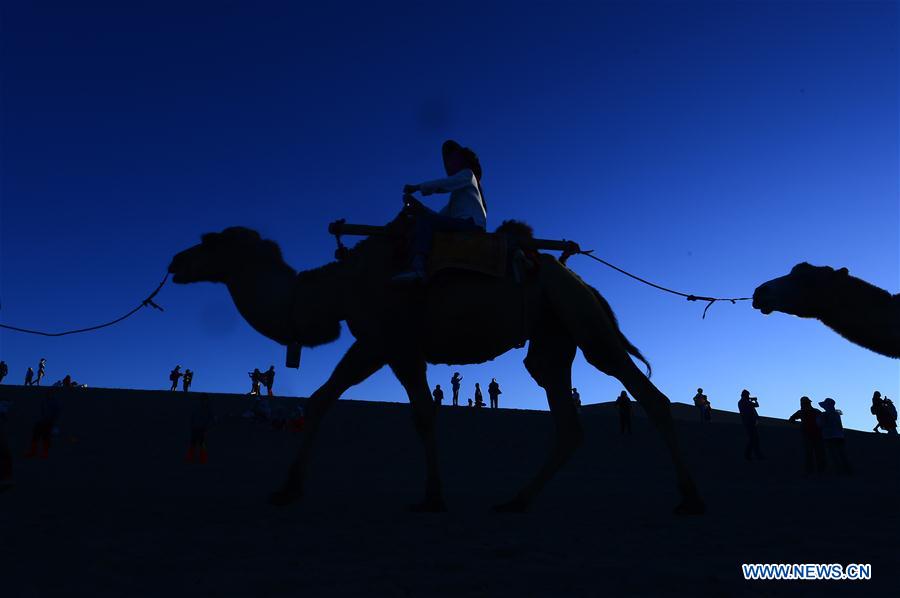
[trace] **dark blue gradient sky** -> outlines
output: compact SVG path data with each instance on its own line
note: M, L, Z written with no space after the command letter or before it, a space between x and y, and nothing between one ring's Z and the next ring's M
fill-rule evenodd
M84 3L4 2L2 20L2 210L0 214L0 322L50 330L94 324L125 312L157 284L173 253L197 242L201 233L236 224L251 226L280 243L289 262L300 269L330 261L334 245L325 226L337 217L368 224L386 222L399 210L401 185L441 175L440 141L451 136L477 149L482 159L490 227L511 216L532 222L540 236L574 238L606 259L664 285L702 294L742 295L801 261L834 265L896 293L900 284L898 108L898 3L888 2L368 3L232 2L200 3ZM651 290L581 257L570 264L610 300L627 335L654 363L656 384L673 400L689 401L697 386L704 386L714 405L733 410L744 386L760 397L762 413L784 417L797 408L799 396L835 397L850 426L871 429L868 403L874 388L900 400L900 366L849 343L816 323L778 314L765 318L747 305L715 305L704 322L700 306ZM350 340L346 333L333 345L305 352L301 373L283 370L283 349L256 334L240 319L221 285L167 286L158 298L166 313L146 312L109 331L54 340L0 331L0 356L10 364L13 383L41 356L47 356L50 382L68 373L91 385L162 389L175 362L195 369L197 390L246 391L248 369L276 364L280 392L306 395L322 382ZM465 398L474 382L499 378L505 405L545 409L544 396L521 367L524 351L511 352L491 364L462 367ZM620 384L593 370L579 356L573 376L586 403L613 400ZM386 369L347 394L352 398L401 401L403 392ZM447 385L451 368L432 367L429 381Z

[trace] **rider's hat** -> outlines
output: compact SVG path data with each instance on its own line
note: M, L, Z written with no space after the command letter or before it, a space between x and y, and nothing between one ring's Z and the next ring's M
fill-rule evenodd
M446 140L442 146L442 157L446 165L447 157L456 152L461 152L463 158L467 167L471 169L479 181L482 179L482 170L478 156L471 148L464 147L454 140Z

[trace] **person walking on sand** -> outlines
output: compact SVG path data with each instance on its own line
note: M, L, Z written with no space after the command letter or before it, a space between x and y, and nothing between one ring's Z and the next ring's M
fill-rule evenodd
M5 361L0 360L0 383L1 383L8 373L8 367Z
M502 392L495 378L493 378L489 384L488 389L490 405L490 408L499 408L499 396Z
M191 369L186 369L183 375L182 382L184 392L188 392L192 383L194 373Z
M39 362L35 385L40 386L42 380L45 375L46 371L46 358L41 358Z
M828 453L828 459L833 465L835 472L844 475L851 475L852 469L846 455L844 446L845 442L841 418L842 412L835 409L835 401L831 398L827 398L818 404L825 410L817 417L817 422L822 432L825 447Z
M482 391L481 391L479 383L475 383L475 407L480 408L484 406Z
M208 429L214 420L214 416L210 403L208 394L200 392L192 411L190 423L191 427L190 445L185 458L185 462L193 462L196 456L200 464L204 464L208 462L207 441L207 437Z
M261 374L261 379L267 390L267 396L272 397L273 395L273 390L275 375L275 370L274 365L270 365L270 368L265 372Z
M818 417L823 413L818 409L814 408L809 397L803 396L800 400L800 409L790 416L789 422L801 421L802 435L805 454L805 469L807 474L822 473L825 469L825 457L824 446L821 431L818 424Z
M40 456L43 459L48 459L52 433L58 419L61 409L59 393L61 387L49 387L41 404L39 417L32 430L32 437L30 450L25 455L26 458L31 458L37 456L39 443L42 444Z
M741 397L738 403L738 407L745 432L747 436L747 444L745 450L745 460L751 460L753 455L760 460L765 458L761 451L758 430L758 423L759 417L757 411L759 406L757 397L751 397L749 391L745 389L741 393Z
M181 365L176 365L174 369L170 372L169 379L171 383L170 391L174 391L177 390L178 383L183 374L180 370Z
M572 388L571 393L572 399L576 409L576 412L580 413L582 404L581 402L580 395L576 388Z
M34 373L33 369L30 367L28 367L26 372L24 384L25 386L29 386L33 385Z
M460 388L460 384L462 377L459 372L455 372L451 378L452 398L452 406L458 406L458 397Z
M434 401L435 406L439 408L442 404L443 396L443 392L439 384L437 384L432 394Z
M617 398L615 402L618 409L621 434L631 434L631 402L629 397L624 389Z

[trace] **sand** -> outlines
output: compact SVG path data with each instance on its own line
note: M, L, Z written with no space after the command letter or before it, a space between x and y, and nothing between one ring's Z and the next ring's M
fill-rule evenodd
M895 438L849 431L847 452L857 471L853 478L804 476L799 428L764 419L760 439L769 460L749 463L743 460L743 433L733 414L714 413L714 423L702 426L690 406L674 405L680 437L710 511L705 516L682 518L670 514L676 502L673 474L659 438L646 419L635 417L633 436L620 436L615 413L609 405L584 407L585 445L549 486L531 512L517 516L490 513L489 505L509 498L537 470L552 434L551 418L545 412L442 408L439 418L439 440L448 514L408 514L405 506L422 498L424 461L407 405L350 401L338 403L326 421L304 502L288 508L269 507L265 498L281 481L300 437L234 417L246 408L247 399L236 395L210 395L221 420L209 433L209 464L184 464L191 401L183 393L98 389L76 390L65 401L59 432L49 460L23 460L42 389L1 386L0 398L16 401L8 435L15 454L15 488L0 494L0 596L84 595L89 596L433 596L900 595L900 442ZM851 582L755 582L742 580L741 562L871 563L873 580Z

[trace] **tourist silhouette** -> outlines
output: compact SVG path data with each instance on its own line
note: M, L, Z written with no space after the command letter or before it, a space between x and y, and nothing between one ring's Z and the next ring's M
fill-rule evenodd
M39 362L35 384L39 386L42 380L45 375L46 369L46 358L41 358Z
M749 391L745 389L742 391L738 406L742 422L747 438L747 444L745 450L745 459L751 460L753 455L758 459L765 459L760 448L760 442L758 430L758 421L759 417L757 411L759 405L757 397L751 397Z
M699 416L701 422L709 422L711 419L711 404L707 396L703 392L703 388L697 388L697 394L693 397L693 401L698 410Z
M191 413L190 424L191 431L189 448L185 458L185 462L193 462L196 456L200 464L206 464L208 459L207 444L207 439L208 429L214 419L212 408L209 400L209 396L205 393L199 393L198 397Z
M437 384L432 392L432 396L436 407L441 406L443 398L443 392L439 384Z
M417 184L406 184L403 189L405 203L409 211L415 215L415 223L411 243L411 262L408 270L394 277L394 281L403 282L422 280L425 275L425 265L431 249L434 233L439 231L452 232L486 230L486 207L481 184L482 170L478 156L469 148L463 147L454 140L446 140L442 146L442 158L447 177ZM450 193L449 203L437 213L425 206L411 195L418 191L424 196L439 193Z
M490 408L498 408L499 404L498 400L499 396L502 392L495 378L493 378L489 384L488 389L490 405Z
M626 391L623 390L615 401L618 410L620 427L620 434L631 434L631 408L630 399Z
M31 446L29 451L24 455L27 459L38 455L39 442L42 445L41 450L40 457L45 459L49 457L49 451L51 444L51 439L52 433L58 419L61 409L59 387L50 387L47 391L41 403L39 416L33 427L32 432Z
M473 402L471 398L469 398L468 401L468 407L472 407L473 406Z
M194 372L187 368L183 374L182 383L184 392L188 392L192 383Z
M249 395L254 396L252 395L259 396L260 394L260 386L262 378L262 373L257 367L253 371L248 373L251 380L251 390Z
M876 417L876 425L873 429L873 432L877 433L881 427L883 419L883 402L881 394L879 391L874 391L872 399L872 403L870 407L870 413Z
M886 430L889 435L898 435L897 424L897 410L893 402L889 398L885 396L882 405L882 419L881 427Z
M481 389L479 383L475 383L475 407L480 408L484 406L483 397Z
M174 369L170 372L169 379L171 383L170 391L175 391L177 388L179 380L183 374L180 370L181 366L177 364Z
M576 409L576 412L580 412L582 404L581 402L580 395L577 390L577 388L572 388L571 393L572 399Z
M28 367L26 372L24 385L27 386L33 385L34 373L33 369L30 367Z
M828 459L832 464L836 473L847 475L852 474L852 469L847 458L844 445L845 443L844 432L841 419L842 412L835 409L835 401L831 398L827 398L818 404L824 409L817 419L828 455Z
M5 361L0 360L0 383L1 383L8 373L8 366Z
M801 421L802 437L805 455L805 469L807 473L817 472L822 473L826 467L824 446L821 431L818 424L818 417L823 413L818 409L814 408L809 397L803 396L800 400L800 409L790 416L789 422Z
M273 390L275 375L275 370L274 365L270 365L270 368L265 372L261 374L261 379L267 390L267 396L273 396Z
M458 396L460 388L460 384L462 377L459 372L455 372L451 378L452 398L452 406L458 406Z

